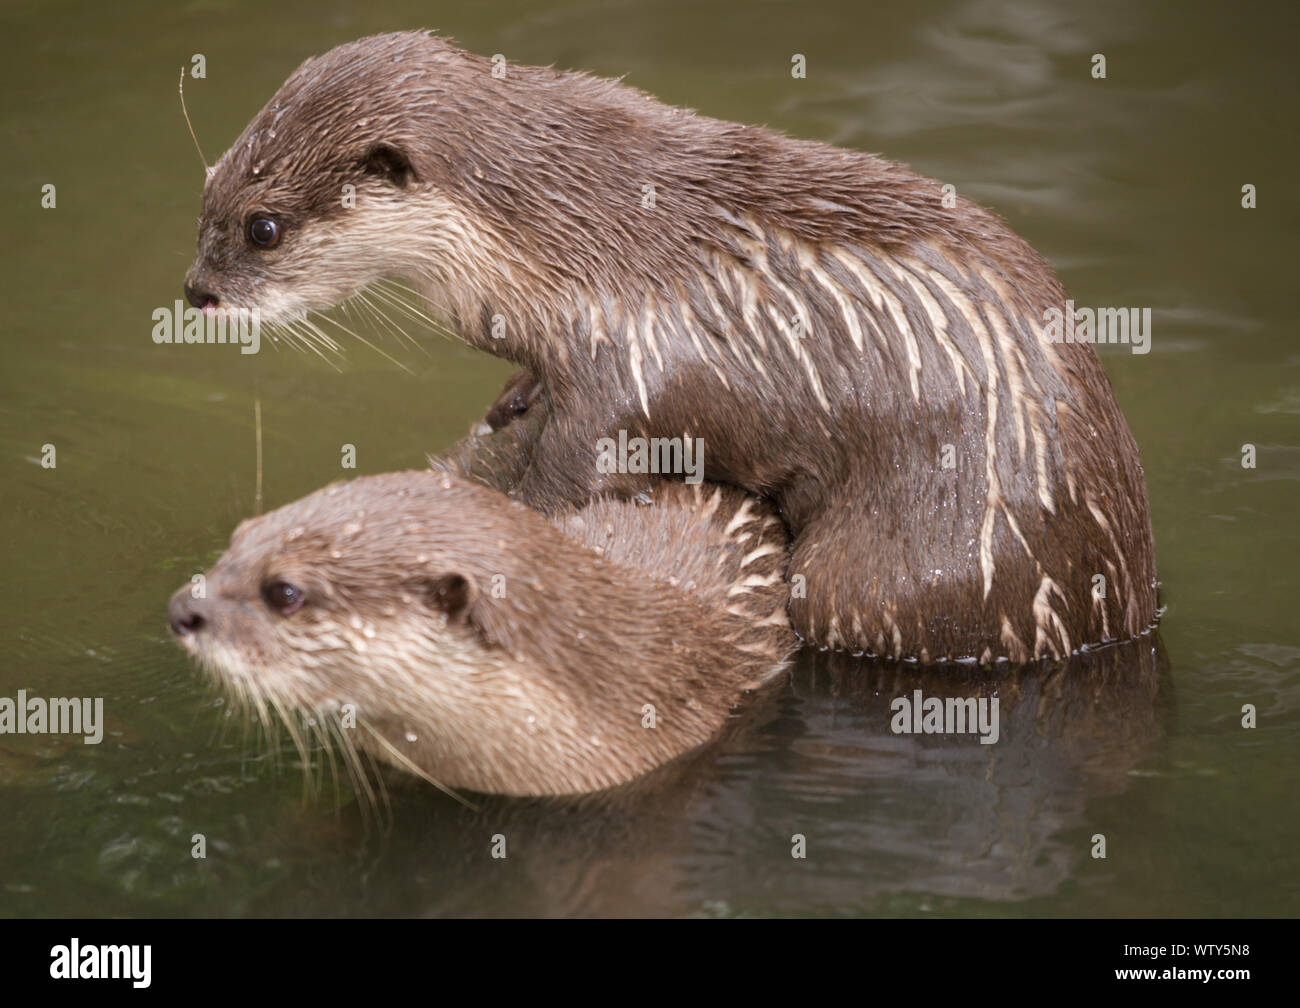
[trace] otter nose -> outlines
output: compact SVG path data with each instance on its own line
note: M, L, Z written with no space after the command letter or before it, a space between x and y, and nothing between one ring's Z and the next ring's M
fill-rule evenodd
M192 306L202 309L210 305L215 308L218 304L218 299L216 295L193 284L187 279L184 284L184 289L187 299Z
M169 620L171 629L178 637L196 633L203 628L208 621L208 612L207 599L194 599L188 586L176 592L172 597L169 604Z

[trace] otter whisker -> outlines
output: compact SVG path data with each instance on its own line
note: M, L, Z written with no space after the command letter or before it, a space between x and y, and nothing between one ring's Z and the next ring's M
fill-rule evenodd
M419 308L417 304L413 304L406 296L418 300L421 296L415 290L390 278L381 278L368 286L367 290L382 296L390 303L404 311L412 317L425 323L434 329L450 334L450 330L447 326ZM446 312L446 307L440 304L429 302L441 311Z
M256 465L255 500L255 513L259 515L262 511L263 499L263 455L262 418L260 396L255 401L255 443Z
M237 683L235 688L248 716L256 719L257 728L263 750L271 754L273 763L278 764L278 728L268 710L265 698L260 694L254 691L243 681Z
M429 783L448 796L472 811L479 811L478 807L449 788L440 783L391 744L377 729L363 721L359 723L369 731L371 735L384 749L395 762L407 770Z
M402 293L407 294L414 298L429 300L413 288L392 277L383 277L373 283L375 287L380 285L393 288ZM437 307L441 308L443 306L439 305Z
M322 319L330 322L335 325L409 374L414 376L415 372L403 363L384 351L379 347L342 323L336 318L326 315L321 315ZM308 324L316 328L315 323L308 321Z
M220 689L227 704L227 711L233 710L239 712L241 723L241 774L246 772L247 753L253 748L248 745L249 733L256 723L256 748L269 754L273 764L279 765L279 741L276 721L268 713L265 697L255 690L242 678L229 678L220 676L220 664L204 658L200 664L210 682ZM224 717L216 728L223 740L227 729Z
M284 334L286 342L297 351L311 351L334 370L341 373L342 368L339 362L344 355L341 347L329 336L310 324L303 317L276 324L273 332Z
M412 290L389 279L384 278L372 282L366 289L387 304L438 333L453 338L459 338L446 323L445 319L452 314L447 306L428 298L423 301L441 315L436 316L423 311L413 300L421 297Z
M340 803L340 794L337 763L334 750L328 733L329 719L324 715L317 714L313 715L304 715L311 735L319 741L319 748L324 754L325 764L329 767L336 809ZM321 777L323 783L324 776L323 771Z
M365 309L371 317L397 335L399 342L403 339L413 347L428 356L430 352L421 342L411 335L394 319L379 307L364 289L350 300L355 300L359 307Z
M208 163L201 149L186 107L183 90L185 69L182 65L178 87L183 115L199 156L205 172L205 177L212 174L213 169Z
M276 711L289 734L291 740L302 764L304 776L304 797L308 797L316 791L313 780L312 763L309 747L290 714L281 703L280 698L270 695L269 700Z
M385 330L396 338L398 342L404 345L409 343L412 348L420 348L418 342L398 326L386 315L378 310L363 292L359 292L342 303L350 316L354 307L358 318L366 323Z
M368 770L363 760L363 753L357 749L350 735L338 724L334 724L334 729L353 787L363 810L363 817L367 818L372 815L379 821L391 817L391 805L382 776L372 762ZM383 815L380 814L380 800L382 800ZM375 786L371 785L372 772Z
M288 732L303 766L305 796L317 796L324 784L324 766L328 764L336 808L342 806L342 796L339 763L340 756L364 820L384 821L391 817L391 804L382 778L372 760L369 769L365 761L369 754L358 750L335 716L304 713L308 708L305 701L287 696L276 696L253 690L249 684L240 679L223 679L220 684L245 713L245 730L255 717L266 750L278 768L283 749L280 734L281 725ZM322 750L324 763L318 776L314 751ZM277 716L272 718L268 704Z
M437 334L449 339L460 340L460 336L449 328L445 323L422 311L408 300L406 294L413 298L421 298L419 294L412 289L389 278L384 278L369 285L368 290L388 305L402 312L412 319L428 326ZM449 310L443 305L426 298L427 302L446 316L450 315ZM386 289L385 285L396 288L396 290Z
M295 330L301 335L304 340L332 353L341 358L345 355L342 346L311 320L309 316L303 315L294 320Z
M455 336L448 329L430 316L413 310L411 306L390 293L381 290L372 284L365 292L372 306L390 325L397 325L388 312L395 311L415 322L430 328L434 334L446 338Z
M296 352L303 352L306 348L302 342L302 338L295 329L292 320L283 320L266 326L271 339L271 343L278 352L281 348L279 344L281 340Z

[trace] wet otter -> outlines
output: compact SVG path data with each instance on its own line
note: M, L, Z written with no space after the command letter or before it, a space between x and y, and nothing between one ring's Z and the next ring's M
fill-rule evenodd
M366 477L329 487L238 527L229 548L207 576L207 598L194 599L188 586L173 595L170 623L183 646L234 692L259 709L298 710L332 722L347 703L354 705L358 730L344 742L445 786L512 795L574 794L608 788L633 779L709 741L720 732L743 693L777 672L795 643L785 610L786 532L767 504L732 488L664 483L650 506L608 498L548 519L486 486L449 472L425 470Z
M197 256L185 286L192 302L212 310L257 308L265 321L286 321L356 295L386 275L410 284L465 342L521 364L547 387L553 410L517 492L536 508L641 489L640 477L597 471L595 445L608 436L690 436L704 445L705 476L772 497L795 537L790 613L799 633L818 644L896 657L1026 661L1143 633L1157 612L1152 538L1139 454L1091 346L1050 341L1043 320L1067 298L1048 266L995 215L961 198L948 207L940 184L870 155L695 115L613 82L544 68L495 64L420 31L364 38L303 63L215 166L205 186Z

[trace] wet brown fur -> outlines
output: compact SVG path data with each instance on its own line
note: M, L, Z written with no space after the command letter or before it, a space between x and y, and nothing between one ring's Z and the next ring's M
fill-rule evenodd
M467 439L432 471L385 474L334 485L238 527L229 548L207 576L207 599L194 600L186 586L173 597L173 616L199 614L204 624L180 641L237 694L254 704L334 719L346 703L356 708L355 747L448 787L515 795L571 794L605 789L635 778L715 738L744 694L778 671L795 642L785 611L786 532L767 504L732 488L664 483L650 505L611 499L556 513L551 521L487 485L512 482L518 443L507 433ZM264 603L262 586L281 579L303 588L307 602L286 616ZM647 704L653 707L655 725L646 727Z
M790 601L795 628L811 642L898 657L1027 661L1145 632L1156 613L1153 547L1139 455L1092 347L1044 341L1042 315L1067 295L1047 265L995 215L963 199L945 208L940 184L876 157L674 109L616 82L545 68L510 65L501 79L488 60L418 31L361 39L303 63L222 159L207 186L193 280L234 306L324 307L386 272L412 283L467 342L524 366L548 389L552 409L518 493L536 508L639 490L642 478L599 475L592 461L600 436L690 436L703 441L706 477L773 497L796 539L791 571L807 588ZM249 248L240 230L254 210L273 211L287 223L284 245L268 255ZM339 190L358 185L358 210L340 208ZM955 449L956 468L940 465L945 444ZM1094 597L1096 574L1106 577L1106 595Z

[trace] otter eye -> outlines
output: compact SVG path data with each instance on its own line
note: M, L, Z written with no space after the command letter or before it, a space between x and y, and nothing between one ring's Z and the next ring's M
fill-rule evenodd
M280 225L272 218L263 216L254 217L249 226L249 233L251 241L258 246L265 248L275 247L280 238Z
M292 584L284 581L274 581L265 585L262 592L264 600L268 606L282 615L288 616L302 607L305 600L305 595L303 590Z

